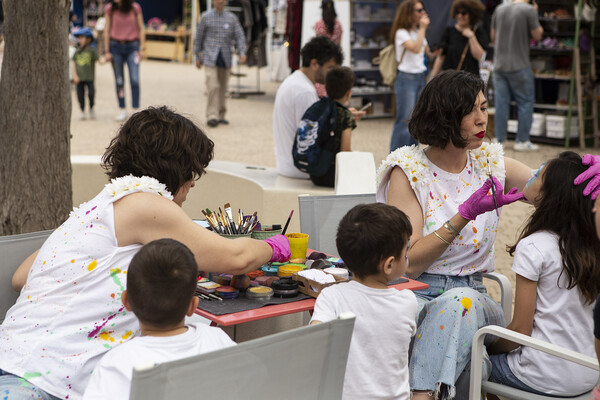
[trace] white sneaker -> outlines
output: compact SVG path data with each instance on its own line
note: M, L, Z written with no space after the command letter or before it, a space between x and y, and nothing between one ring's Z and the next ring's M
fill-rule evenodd
M527 141L521 142L515 142L514 145L514 150L517 151L521 151L525 152L530 151L537 151L539 150L539 146L530 142L528 139Z
M119 112L115 118L116 121L120 122L124 121L127 117L127 113L124 109L123 111Z
M82 111L80 114L79 118L80 120L84 120L86 119L86 115L85 112Z
M93 110L89 110L89 117L90 119L94 119L96 118L95 111Z

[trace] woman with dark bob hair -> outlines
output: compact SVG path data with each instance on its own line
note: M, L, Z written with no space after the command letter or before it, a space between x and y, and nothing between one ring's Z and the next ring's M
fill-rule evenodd
M485 8L480 0L455 0L452 4L450 13L450 17L456 21L455 25L446 27L439 44L441 52L435 60L431 75L432 77L438 74L442 70L455 69L467 71L479 76L479 61L484 55L489 43L489 38L484 29L479 28L477 24L479 23L483 15Z
M494 244L500 214L494 209L524 198L517 190L522 190L531 175L531 169L518 161L504 157L501 144L483 143L488 119L487 102L483 94L484 84L480 78L468 72L450 70L441 73L425 86L415 106L409 126L412 136L427 147L421 151L417 146L405 146L389 154L379 167L377 200L397 207L408 215L413 226L413 234L410 239L408 276L428 284L430 288L416 292L419 302L418 329L414 342L410 364L410 382L414 399L452 399L457 393L456 382L470 358L471 340L477 329L488 324L505 325L501 307L488 296L482 281L482 273L494 271ZM492 184L487 171L494 177L495 200L488 192ZM503 187L514 187L508 193Z
M0 329L0 388L6 390L10 398L21 396L49 399L80 399L94 367L104 353L137 334L139 326L135 315L125 309L121 302L121 294L125 288L129 263L144 244L160 238L172 238L186 245L194 254L199 270L240 274L254 270L268 261L283 261L289 259L289 244L285 236L279 235L263 241L246 238L230 240L208 231L191 220L181 207L195 181L203 175L213 156L213 142L191 121L165 107L143 109L129 118L112 141L103 157L104 165L111 180L97 196L74 210L66 221L52 233L40 249L25 260L13 276L13 288L21 293L16 303L8 312Z

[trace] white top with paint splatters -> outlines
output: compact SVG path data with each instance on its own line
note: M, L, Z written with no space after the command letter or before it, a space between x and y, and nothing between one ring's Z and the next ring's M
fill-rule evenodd
M171 195L162 184L150 177L136 178L130 176L113 180L93 199L73 211L70 216L45 242L31 268L27 280L15 305L9 310L3 323L0 327L0 368L21 377L60 398L77 400L81 398L94 367L106 351L132 337L139 330L135 315L125 310L121 302L121 294L126 286L126 273L130 260L142 245L118 246L114 226L113 202L127 195L141 191L154 193L172 199Z
M423 150L419 150L416 145L402 147L389 154L379 167L377 175L378 182L377 201L386 203L391 170L396 166L400 167L406 175L422 209L424 222L422 235L426 236L439 229L448 220L458 212L458 206L470 197L487 180L487 162L489 158L492 174L505 186L505 170L503 154L501 145L485 143L478 149L467 151L467 161L464 169L459 173L449 173L439 168L428 159ZM499 217L492 211L478 216L474 221L470 221L458 236L439 258L428 269L426 273L456 276L466 276L478 272L490 272L494 270L494 245Z

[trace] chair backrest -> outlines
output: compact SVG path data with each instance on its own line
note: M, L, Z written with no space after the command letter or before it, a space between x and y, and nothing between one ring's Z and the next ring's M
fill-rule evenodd
M151 400L200 398L275 399L279 398L291 400L309 399L324 400L341 398L346 365L355 318L351 315L326 323L307 326L245 342L236 346L147 368L134 368L130 396L131 400Z
M12 289L11 281L14 273L18 267L27 257L40 248L47 238L53 232L53 230L42 231L16 235L4 236L0 236L0 323L3 319L7 311L15 302L19 294Z
M310 196L302 195L298 197L300 213L300 231L309 235L308 247L312 249L316 249L328 254L337 255L337 250L335 241L338 224L342 217L353 207L359 204L375 202L375 193L370 194L341 195L325 196Z
M373 153L369 152L358 152L354 151L348 152L347 151L337 153L336 158L335 191L335 195L374 193L376 192L376 168Z

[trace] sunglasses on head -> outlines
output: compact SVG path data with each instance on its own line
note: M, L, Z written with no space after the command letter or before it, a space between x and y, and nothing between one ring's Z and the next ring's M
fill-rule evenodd
M468 15L468 12L466 11L458 11L457 10L456 15Z

